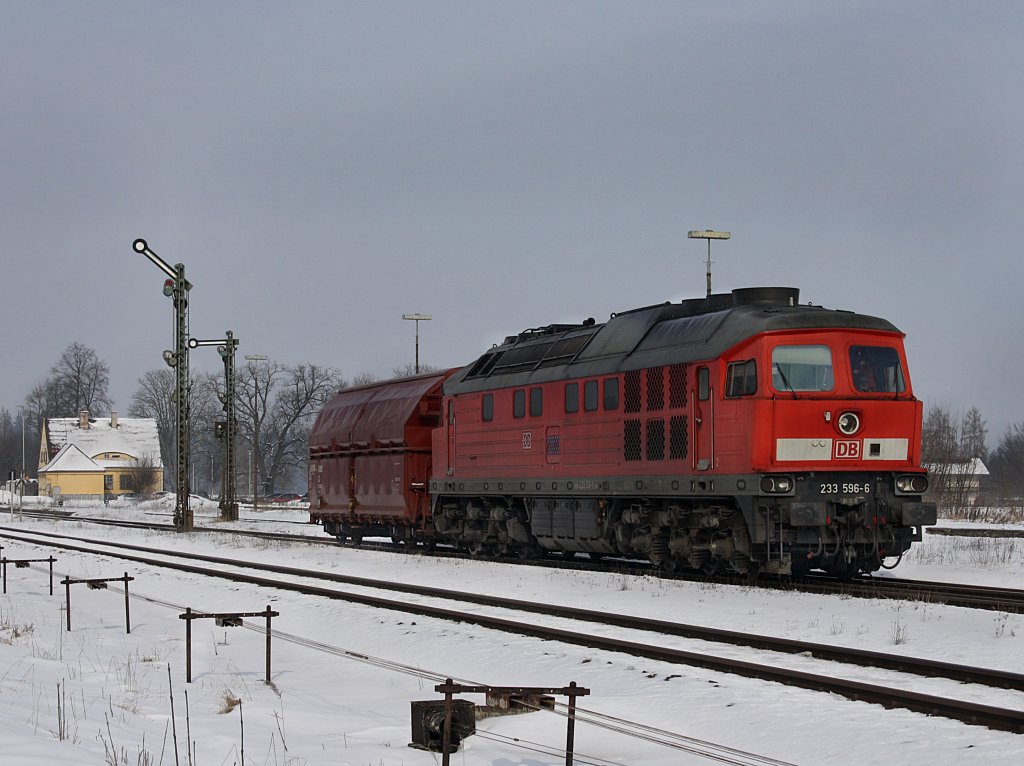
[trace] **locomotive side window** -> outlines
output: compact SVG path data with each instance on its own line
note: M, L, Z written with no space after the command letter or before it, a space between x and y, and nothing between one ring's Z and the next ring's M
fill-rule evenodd
M618 409L619 403L619 382L618 378L609 378L604 381L604 410L614 410Z
M585 381L584 388L584 409L588 412L596 411L598 409L599 401L598 395L599 393L598 380Z
M486 422L493 421L494 412L493 403L493 394L489 393L483 395L482 400L482 420Z
M538 417L543 415L543 389L538 387L530 389L530 417Z
M802 345L798 346L776 346L772 352L772 385L779 392L830 391L834 388L834 377L831 348L824 345Z
M565 413L575 413L579 411L579 384L575 382L567 384L565 388Z
M872 392L899 393L905 390L905 380L897 350L890 347L852 346L849 351L851 372L855 389L860 392Z
M525 417L526 411L526 394L525 390L517 390L513 392L513 414L514 418L521 418Z
M742 362L734 362L729 364L727 370L726 397L734 397L749 396L755 394L757 390L756 362L753 358Z
M709 369L706 367L700 367L698 370L698 400L705 401L710 398L710 382Z

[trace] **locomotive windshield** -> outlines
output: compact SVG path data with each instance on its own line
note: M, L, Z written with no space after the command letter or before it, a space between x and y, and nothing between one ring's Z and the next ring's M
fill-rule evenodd
M774 389L784 392L831 391L834 386L834 379L831 348L824 345L801 345L799 346L776 346L772 352L772 381Z
M850 365L854 387L860 392L902 393L905 389L905 381L897 349L889 347L853 346L850 349Z

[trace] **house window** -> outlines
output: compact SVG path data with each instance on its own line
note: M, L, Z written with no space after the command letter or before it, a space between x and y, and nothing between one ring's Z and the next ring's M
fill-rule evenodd
M114 479L113 475L104 475L104 489L109 491L113 491L113 479Z
M121 474L119 478L119 488L122 490L132 490L136 489L134 480L135 478L133 474L128 473L124 474Z

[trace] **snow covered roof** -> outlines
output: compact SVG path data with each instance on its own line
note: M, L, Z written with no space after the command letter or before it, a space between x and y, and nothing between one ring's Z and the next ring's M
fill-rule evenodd
M69 443L64 445L50 462L44 466L39 468L39 473L54 472L103 472L104 468L100 466L86 455L74 444Z
M931 473L949 476L989 476L989 471L980 457L976 457L964 463L940 463L930 464L926 466L930 474Z
M46 424L50 448L61 448L68 444L74 444L87 456L94 458L113 453L134 458L149 457L157 467L161 465L159 438L155 418L113 418L116 427L112 427L112 418L89 418L88 428L81 428L79 417L71 418L48 418Z

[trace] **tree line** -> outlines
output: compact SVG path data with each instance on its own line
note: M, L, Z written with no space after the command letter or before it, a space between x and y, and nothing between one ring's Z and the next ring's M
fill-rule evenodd
M287 365L269 361L247 363L236 371L236 413L238 436L236 485L240 493L251 494L254 463L260 480L260 493L306 486L309 432L317 412L338 390L379 380L371 373L361 373L348 382L337 369L313 364ZM950 510L971 505L979 491L972 461L978 457L987 467L990 475L981 485L982 501L1024 507L1024 420L1010 425L990 450L986 421L976 406L955 414L947 404L928 405L922 425L922 463L929 467L938 502ZM36 475L42 418L49 417L75 417L83 409L95 416L109 416L111 404L109 395L110 369L94 350L76 342L69 345L50 369L49 374L32 389L16 412L0 409L0 465L4 472L22 467L23 428L27 474ZM219 495L223 466L223 448L215 436L215 423L224 419L224 382L221 375L197 374L190 380L192 490ZM173 370L164 368L146 372L139 380L127 413L128 417L150 417L156 419L168 489L172 489L176 473L175 412L171 399L175 383ZM413 375L412 363L393 369L394 378ZM420 364L421 372L436 370L431 365Z
M236 370L235 401L237 430L236 459L236 491L251 495L254 463L262 495L282 489L306 488L309 433L318 410L337 392L352 385L366 385L379 379L371 373L360 373L349 383L337 369L313 364L286 365L271 361L248 362ZM33 387L20 408L15 413L0 408L0 466L5 472L22 468L22 421L24 417L25 469L30 477L36 476L43 418L75 417L85 409L94 417L109 416L112 404L109 396L110 368L94 350L76 342L67 347L42 381ZM222 443L215 436L216 422L226 420L223 375L199 373L189 379L191 491L212 495L220 494L224 467ZM177 464L175 410L172 398L175 387L175 372L167 367L145 372L132 396L126 416L153 418L158 428L166 489L174 491ZM394 377L412 375L412 364L394 368ZM421 364L421 372L435 369Z

